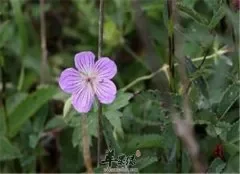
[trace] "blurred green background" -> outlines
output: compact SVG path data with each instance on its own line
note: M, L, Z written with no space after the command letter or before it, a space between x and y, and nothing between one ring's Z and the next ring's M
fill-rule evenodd
M116 101L112 104L104 107L104 149L114 148L117 153L134 154L137 149L141 149L142 155L136 162L136 167L141 172L179 173L192 171L192 165L185 149L179 143L173 132L169 115L160 96L161 88L150 77L124 90L126 86L137 78L151 74L156 67L161 68L164 64L169 65L170 54L169 49L169 38L174 37L175 52L173 58L176 65L178 59L187 56L185 64L189 79L192 83L189 90L190 102L193 112L196 135L206 160L209 165L208 172L239 172L239 75L239 0L177 0L175 6L175 20L170 18L167 0L137 0L144 18L135 16L136 8L131 0L105 0L104 14L103 55L109 57L115 61L118 67L118 72L114 80L119 90ZM98 40L98 13L99 0L45 0L44 6L40 9L40 0L1 0L0 11L0 64L1 68L0 85L0 158L1 172L59 172L76 173L85 171L81 149L80 118L78 113L71 109L69 95L63 93L58 86L58 79L62 70L73 65L73 59L75 54L81 51L93 51L97 56ZM91 147L93 162L96 172L103 169L96 167L97 111L95 105L88 117L89 137L91 137ZM181 112L181 97L182 91L176 66L174 78L170 75L169 67L163 74L167 73L174 85L171 95L174 101L174 106ZM47 61L43 61L41 46L41 30L40 17L41 11L45 13L46 28ZM137 26L142 24L141 18L147 24L141 27L147 30L150 43L143 42L144 35Z

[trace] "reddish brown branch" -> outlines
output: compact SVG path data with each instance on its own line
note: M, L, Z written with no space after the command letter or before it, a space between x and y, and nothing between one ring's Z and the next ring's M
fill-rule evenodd
M87 115L85 114L83 114L81 115L82 119L82 141L83 153L84 163L87 169L88 174L89 173L93 173L92 163L90 150L90 146L88 132L88 128Z

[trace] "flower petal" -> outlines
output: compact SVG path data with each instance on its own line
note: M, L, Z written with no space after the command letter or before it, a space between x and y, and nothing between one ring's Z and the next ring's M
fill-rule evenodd
M79 72L73 68L68 68L64 70L61 74L59 80L59 85L62 90L67 93L72 93L78 89L82 84L82 79Z
M91 72L94 66L94 62L95 56L92 52L88 51L83 51L85 52L81 52L76 54L74 59L76 68L81 72L83 72L85 74L89 74L89 72Z
M91 108L94 101L94 94L91 88L86 84L83 88L80 89L76 92L72 94L72 104L75 109L79 112L81 113L85 113L89 112Z
M101 79L96 86L96 91L95 91L98 98L101 103L105 104L109 104L113 102L116 97L117 90L115 85L111 80L107 79Z
M117 67L115 63L115 62L110 59L106 57L104 57L100 58L96 63L95 66L95 70L98 75L99 78L104 78L111 79L116 75L117 71Z

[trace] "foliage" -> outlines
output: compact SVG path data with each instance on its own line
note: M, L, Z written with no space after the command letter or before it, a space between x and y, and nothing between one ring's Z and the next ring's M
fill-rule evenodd
M27 173L44 172L51 172L76 173L85 171L82 156L81 116L72 108L70 96L61 92L58 86L57 81L61 71L73 65L73 55L79 51L90 50L97 53L98 27L98 1L78 0L45 1L46 34L50 80L49 84L43 85L40 80L41 68L40 15L41 11L38 1L22 0L2 0L0 8L0 152L0 172ZM176 0L177 22L170 21L168 14L167 1L151 0L139 0L145 18L148 23L147 28L151 34L153 49L161 65L168 64L168 33L172 33L176 37L174 62L176 71L174 79L175 89L169 94L173 102L174 108L183 116L183 96L178 69L181 56L185 57L185 65L189 81L188 94L193 116L195 134L202 153L208 165L207 172L218 173L239 173L239 90L240 84L238 75L239 71L239 27L239 11L232 7L231 1L221 0ZM135 11L130 0L105 1L104 42L103 55L113 58L118 66L118 73L114 80L118 87L117 97L112 104L103 106L103 149L115 149L116 155L123 154L134 155L138 149L142 154L136 158L136 167L140 172L149 173L159 172L164 173L184 173L193 172L193 166L188 153L175 134L169 109L165 106L169 104L162 96L167 92L160 90L154 80L156 74L135 83L135 79L151 74L146 63L150 59L147 54L149 49L141 40L141 35L135 24ZM97 169L96 160L97 149L98 123L97 116L98 112L97 101L87 115L88 127L88 135L90 139L93 164L95 171L101 171L103 166ZM168 70L158 72L164 75L169 73ZM127 91L123 90L129 85Z

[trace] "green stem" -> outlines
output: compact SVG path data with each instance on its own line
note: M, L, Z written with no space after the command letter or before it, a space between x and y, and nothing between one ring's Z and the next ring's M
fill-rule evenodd
M152 73L148 75L143 76L136 79L129 84L125 86L125 87L120 90L125 91L126 91L132 87L133 86L142 81L151 79L152 78L160 72L164 70L164 69L162 66L161 68L157 70L157 71Z
M98 26L99 24L98 33L98 59L100 59L102 55L103 37L103 32L104 26L103 28L104 18L104 0L100 0L99 5L99 13ZM97 152L97 156L98 168L100 165L101 148L102 130L102 120L101 122L102 116L102 106L100 102L98 100L98 137Z
M167 74L167 70L169 67L169 65L165 65L167 64L164 65L156 71L152 73L151 74L136 78L136 79L121 89L122 91L126 91L131 88L138 83L142 81L148 80L151 79L157 74L163 71L165 71ZM220 50L219 50L215 53L205 57L204 56L195 58L192 59L193 62L197 62L202 60L204 59L208 60L206 59L211 59L215 57L217 55L222 55L230 51L226 49L222 49ZM180 64L176 63L175 62L174 66L178 66Z
M1 72L2 86L2 95L1 99L2 98L3 109L4 115L3 113L4 117L4 120L6 127L5 126L6 130L6 136L8 133L8 116L6 102L6 81L5 77L6 75L4 69L4 68L2 65L0 68Z
M174 19L175 7L174 9L175 4L175 0L167 0L168 18L168 52L168 62L170 75L169 78L169 87L172 92L176 91L175 90L174 78L175 74L174 61L175 43L174 35L174 31L173 27L175 22L174 23Z

